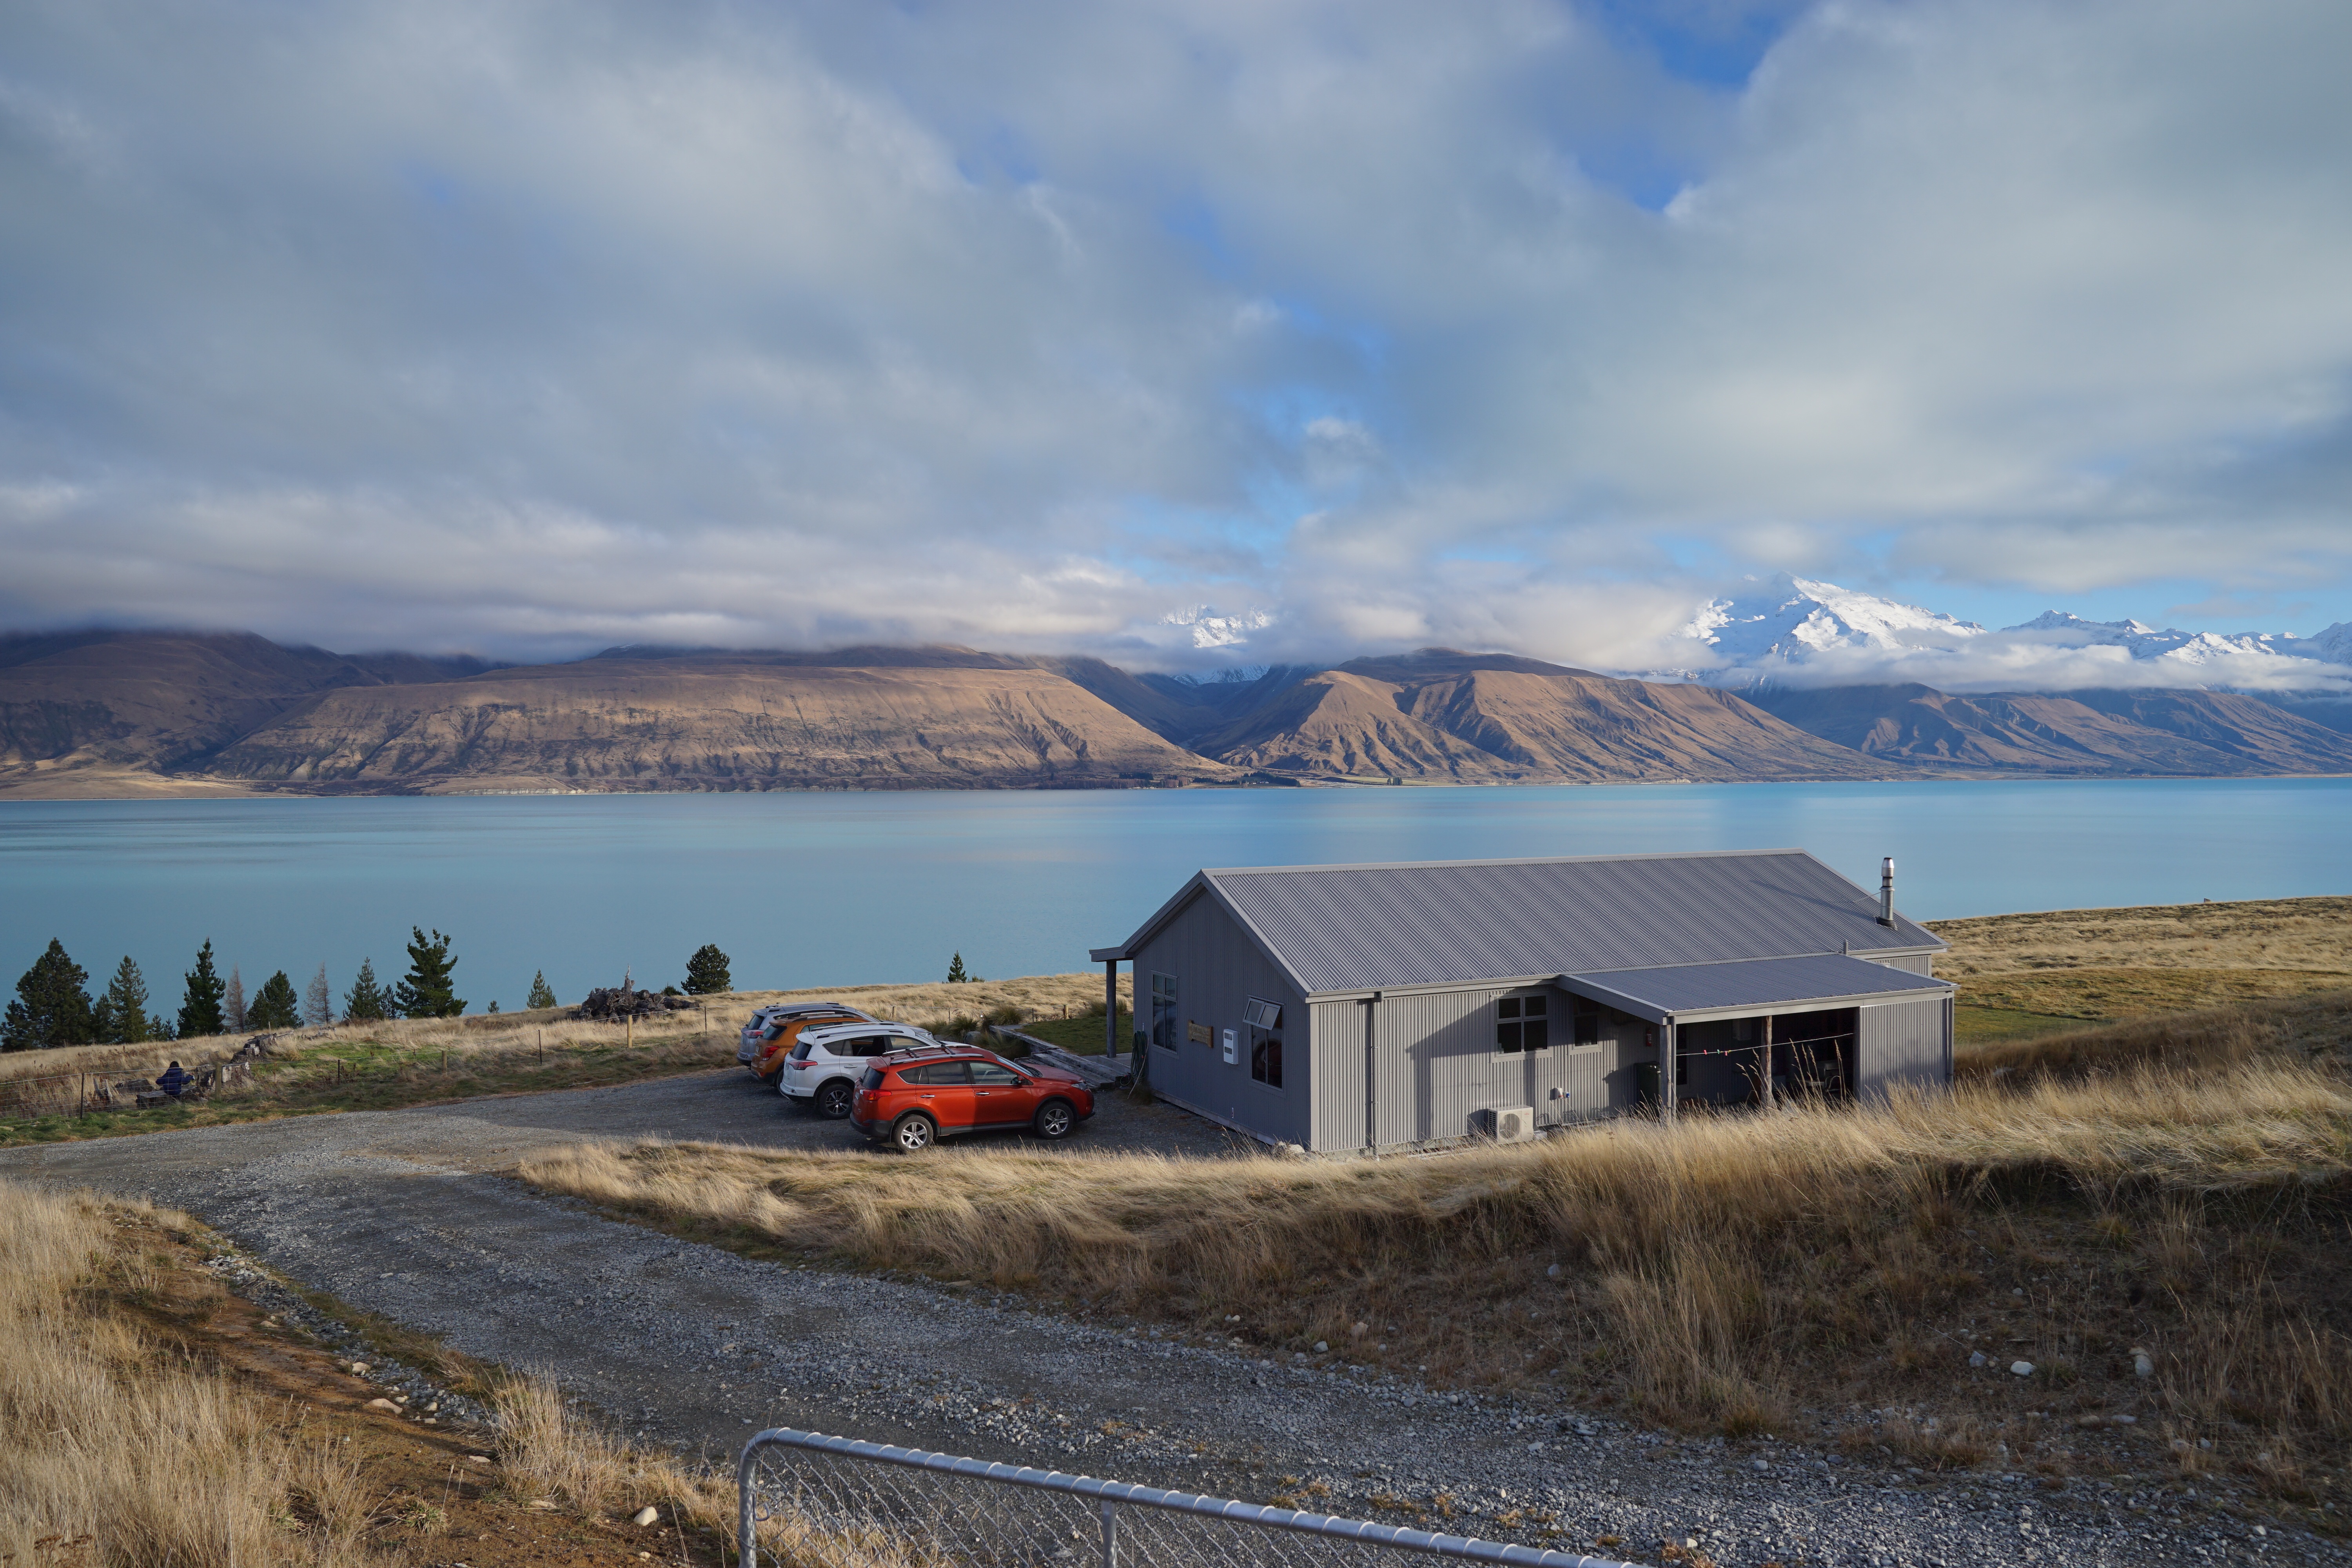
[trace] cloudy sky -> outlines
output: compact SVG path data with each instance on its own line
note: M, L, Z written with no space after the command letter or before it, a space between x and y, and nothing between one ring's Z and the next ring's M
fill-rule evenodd
M1629 668L1743 574L1793 571L2002 626L2052 607L2206 630L2318 631L2352 608L2352 7L2303 3L1421 3L562 4L13 0L0 29L0 625L205 624L325 644L556 657L629 641L767 646L919 638L1101 654L1160 668L1450 642Z

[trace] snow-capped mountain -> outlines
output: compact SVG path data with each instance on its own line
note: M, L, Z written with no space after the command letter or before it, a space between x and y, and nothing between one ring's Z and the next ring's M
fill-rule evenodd
M1748 673L1749 680L1725 679L1722 684L1739 685L1768 677L1777 668L1808 663L1835 651L1873 650L1894 653L1932 647L1951 647L1986 632L1981 626L1924 608L1782 574L1754 592L1712 601L1698 611L1684 633L1712 651L1731 671Z
M1683 633L1692 655L1683 676L1737 690L1768 685L1816 686L1915 681L1949 690L2076 689L2112 686L2212 687L2269 691L2341 690L2352 687L2352 622L2339 623L2311 637L2260 633L2215 634L2152 627L2139 621L2095 622L2054 609L2018 626L1992 630L1946 614L1817 581L1782 574L1733 596L1713 600L1699 609Z
M1238 647L1246 644L1250 634L1273 625L1274 616L1260 609L1223 615L1213 605L1202 605L1168 614L1160 624L1189 630L1192 646L1196 648Z

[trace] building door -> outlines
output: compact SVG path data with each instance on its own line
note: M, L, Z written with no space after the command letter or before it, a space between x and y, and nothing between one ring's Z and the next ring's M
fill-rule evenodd
M1574 1047L1566 1054L1565 1073L1568 1100L1558 1121L1586 1121L1605 1114L1609 1109L1607 1087L1602 1073L1603 1049L1598 1045Z

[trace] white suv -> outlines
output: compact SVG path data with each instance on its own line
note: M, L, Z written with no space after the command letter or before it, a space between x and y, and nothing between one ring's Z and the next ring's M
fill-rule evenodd
M858 1079L873 1058L918 1047L937 1047L941 1043L921 1028L898 1024L852 1023L803 1029L778 1076L780 1093L792 1100L811 1104L820 1116L832 1120L846 1119L852 1110Z

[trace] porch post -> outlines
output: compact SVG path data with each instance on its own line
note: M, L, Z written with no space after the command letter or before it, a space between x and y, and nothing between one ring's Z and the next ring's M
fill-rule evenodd
M1105 962L1106 991L1105 994L1106 1018L1105 1055L1107 1067L1115 1066L1115 1059L1118 1053L1117 1000L1118 960Z
M1761 1081L1761 1106L1768 1111L1774 1108L1773 1073L1773 1016L1767 1014L1763 1026L1762 1073Z
M1670 1124L1676 1120L1678 1097L1676 1091L1675 1077L1678 1061L1678 1038L1675 1021L1670 1015L1662 1026L1660 1062L1661 1093L1664 1119Z

